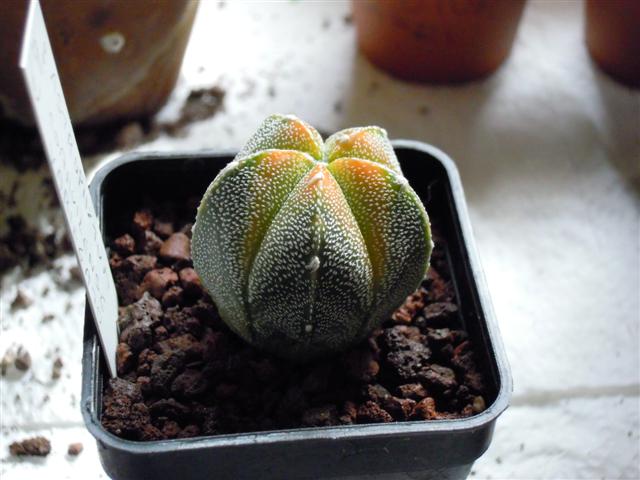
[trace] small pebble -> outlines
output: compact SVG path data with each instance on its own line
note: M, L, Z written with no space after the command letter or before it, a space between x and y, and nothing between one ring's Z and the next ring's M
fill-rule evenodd
M73 265L69 270L69 276L71 280L80 283L84 282L83 281L82 273L80 267L77 265Z
M155 219L154 225L153 229L158 236L164 239L168 238L170 236L174 233L174 229L173 224L171 221L159 219Z
M52 374L51 376L52 380L56 380L60 378L61 377L61 373L63 366L63 361L59 357L53 362L52 369Z
M146 230L142 239L142 248L145 253L151 255L156 255L160 250L163 244L162 239L151 230Z
M83 444L80 442L77 442L69 444L67 453L71 456L78 456L83 450Z
M430 420L438 418L435 401L432 397L426 397L416 404L411 414L411 418L415 419L419 419Z
M11 304L11 309L14 310L26 308L33 304L33 300L20 288L18 288L14 299Z
M180 270L179 275L180 282L186 293L194 295L202 294L202 286L201 281L196 271L192 268L188 267Z
M32 362L30 354L23 346L19 346L15 356L14 365L18 370L23 371L27 371L31 366Z
M448 302L437 302L426 306L423 310L423 314L427 322L428 323L432 323L438 320L446 320L458 313L458 308L455 304Z
M154 221L152 213L147 209L143 209L135 213L133 219L133 223L134 229L137 233L142 234L143 232L152 228Z
M191 259L190 248L190 239L185 233L179 232L171 235L162 245L159 252L160 257L173 261L187 261Z
M128 234L124 234L114 240L114 249L120 253L124 255L132 255L135 251L136 244L134 238Z
M480 413L486 409L486 405L483 397L481 396L475 396L472 405L474 414L475 413Z
M140 287L140 292L148 292L157 299L161 300L166 290L178 281L178 276L174 271L169 268L163 268L159 269L155 269L150 271L146 274Z
M393 417L376 403L372 401L368 401L360 406L357 412L357 419L358 423L388 423L394 421Z

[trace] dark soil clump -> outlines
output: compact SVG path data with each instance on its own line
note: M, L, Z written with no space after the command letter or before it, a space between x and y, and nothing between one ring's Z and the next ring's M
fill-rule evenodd
M190 225L177 217L144 208L129 219L129 228L112 242L110 260L120 300L120 344L117 351L117 364L120 378L108 380L103 398L102 423L106 429L120 437L137 440L154 440L294 428L405 421L464 418L485 410L486 385L477 363L472 343L463 329L442 239L435 235L435 248L429 273L422 285L388 320L365 341L343 354L299 365L269 355L247 345L224 325L211 299L203 290L189 256Z
M51 445L49 439L39 436L12 443L9 447L10 453L13 456L47 456L51 450Z

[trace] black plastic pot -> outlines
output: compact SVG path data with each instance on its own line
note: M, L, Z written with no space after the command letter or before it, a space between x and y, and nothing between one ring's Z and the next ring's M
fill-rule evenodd
M96 439L102 464L107 474L116 479L191 479L200 478L233 479L369 478L382 479L458 479L467 477L473 463L489 446L497 417L507 408L512 388L510 373L473 241L461 184L455 165L447 155L432 146L412 141L395 141L394 146L406 177L422 199L432 219L437 221L448 245L447 252L459 301L461 327L466 329L478 352L488 385L486 396L487 410L477 415L466 419L404 422L385 424L359 425L226 435L148 442L129 441L116 437L101 427L100 418L105 369L93 323L88 310L85 324L83 362L82 409L86 425ZM131 153L106 165L97 172L91 184L91 192L105 238L114 238L117 213L140 206L143 198L183 201L190 196L202 194L215 175L234 157L228 153L200 153L178 154Z

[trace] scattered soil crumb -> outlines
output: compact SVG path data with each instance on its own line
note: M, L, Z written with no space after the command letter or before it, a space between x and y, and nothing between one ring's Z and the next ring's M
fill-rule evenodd
M123 126L116 135L115 140L116 145L119 149L126 150L133 148L143 142L145 135L142 125L137 122L132 122Z
M6 223L9 228L7 233L0 238L0 274L18 265L24 268L26 272L38 265L49 265L51 261L64 253L71 251L71 244L67 235L58 235L54 232L46 235L38 229L28 225L23 216L19 215L11 215L6 218ZM0 158L2 153L0 150Z
M178 127L182 127L189 123L204 120L213 116L220 109L226 92L219 86L213 86L213 87L195 90L191 92L181 110L181 118L176 122Z
M19 346L15 356L14 365L18 370L23 371L27 371L31 366L32 362L30 354L23 346Z
M33 301L22 289L18 288L16 295L14 299L11 304L11 309L14 310L26 308L32 305Z
M51 450L51 446L50 442L46 437L38 436L17 442L13 442L9 448L11 456L47 456Z
M15 358L15 353L9 348L4 354L0 362L0 375L5 376L10 366L14 364Z
M73 265L69 270L69 275L71 280L82 283L83 281L81 270L79 266L77 265Z
M80 442L74 442L76 443L71 443L68 447L68 455L73 456L78 456L83 450L83 444Z
M60 378L61 377L61 373L63 366L64 365L62 359L58 357L53 363L52 368L52 374L51 376L52 380L56 380Z
M213 117L222 107L226 91L218 85L210 87L191 91L184 104L181 109L179 118L171 122L153 123L147 134L140 141L144 140L148 141L154 139L160 134L166 134L170 136L177 137L184 135L185 127L192 123L197 122Z
M206 119L217 113L222 106L225 90L217 86L192 91L183 105L179 118L173 122L155 123L153 117L136 120L118 121L98 127L79 127L75 129L79 149L83 155L93 155L110 151L114 149L127 150L156 138L161 134L167 134L171 136L180 136L188 124ZM43 165L45 157L38 134L32 129L20 127L0 118L0 163L7 164L22 172L39 168ZM14 259L9 250L8 255L9 268L20 262L20 256ZM3 264L4 253L0 238L0 274L5 268ZM15 201L10 194L0 202L11 206ZM51 199L52 205L57 204L57 199L51 183L52 194Z

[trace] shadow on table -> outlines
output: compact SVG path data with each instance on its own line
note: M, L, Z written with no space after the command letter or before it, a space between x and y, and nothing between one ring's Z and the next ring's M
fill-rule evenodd
M594 71L594 78L601 105L606 115L606 126L610 142L605 143L610 163L617 169L636 195L640 197L640 90L634 90L616 82L604 73L591 61L591 67ZM632 122L628 122L629 118L636 119Z
M468 198L471 202L480 201L496 182L502 182L523 175L518 158L523 149L530 148L530 140L524 132L511 131L513 125L503 124L499 129L485 121L498 98L508 77L505 73L511 62L511 58L495 73L483 80L457 85L427 85L396 80L374 67L360 54L356 54L352 66L351 83L345 90L341 114L344 127L355 125L377 124L385 127L391 139L403 138L424 141L442 149L455 161L460 171ZM501 162L505 150L512 152L513 161ZM509 142L496 153L495 146L501 144L501 138L508 138Z
M571 188L573 175L587 175L602 168L606 161L611 163L636 192L640 191L638 168L640 155L631 154L639 150L638 125L627 124L629 118L640 118L640 99L628 90L619 87L599 72L594 74L605 114L585 110L591 107L582 91L571 91L572 85L562 84L557 88L551 88L553 79L538 77L529 84L522 83L523 71L517 76L509 71L511 58L493 75L484 80L457 86L430 86L389 80L388 76L371 65L360 55L356 55L352 64L351 84L345 88L345 102L341 107L342 127L370 124L384 125L391 138L407 138L425 141L441 148L455 160L461 174L470 203L482 202L498 183L513 182L531 185L542 184L559 189Z

